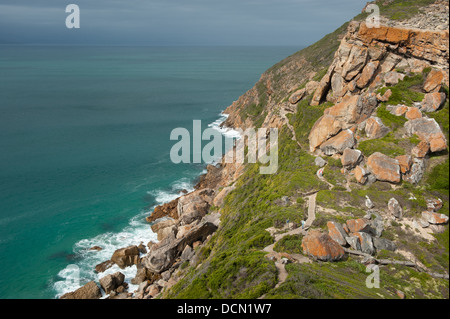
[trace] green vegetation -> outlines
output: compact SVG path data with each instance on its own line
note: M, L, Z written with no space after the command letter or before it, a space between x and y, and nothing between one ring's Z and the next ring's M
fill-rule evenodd
M272 226L275 220L289 220L295 223L300 224L304 217L303 205L297 204L286 207L281 207L277 204L277 200L284 196L297 196L301 193L317 189L325 189L326 185L315 176L314 157L298 148L297 144L292 140L287 129L283 129L279 135L279 168L277 173L273 175L265 175L259 174L259 164L248 164L245 172L237 182L237 188L226 197L222 213L221 227L214 235L211 240L203 249L207 250L208 254L202 254L199 261L201 265L199 269L192 268L187 274L185 278L172 288L168 297L173 298L256 298L267 292L274 287L277 281L277 273L273 262L266 259L261 251L264 247L273 243L273 239L265 229ZM288 248L290 244L286 242Z
M403 266L391 267L386 267L382 266L380 269L380 289L371 289L366 286L366 281L368 274L365 266L350 258L346 261L335 263L288 264L286 268L289 274L287 280L278 288L268 293L265 297L275 299L282 298L286 299L309 298L334 299L389 298L399 298L396 294L397 289L405 292L408 298L441 298L448 295L448 281L434 279L428 275Z
M409 138L401 139L396 139L391 132L384 137L380 139L374 139L363 141L359 143L358 147L363 153L367 157L376 152L380 152L388 156L395 157L401 155L405 155L405 145L400 145L406 143L410 144L411 143Z
M280 240L276 243L274 247L274 251L280 252L284 252L292 254L298 254L302 253L302 247L301 249L302 240L302 236L300 235L286 235Z
M410 18L414 16L419 13L419 9L424 6L428 5L435 2L435 0L412 0L390 1L379 0L375 2L379 6L381 15L390 19L395 20L405 20ZM369 14L364 12L357 16L355 19L360 20L366 19Z
M449 190L449 159L447 158L445 162L434 167L432 171L429 175L426 181L426 182L429 186L430 191L431 190L443 190L448 192Z
M392 130L396 130L397 128L402 127L407 120L402 116L397 116L393 114L392 114L386 109L386 105L382 103L377 109L377 115L386 126L391 128Z
M333 105L330 103L324 103L318 106L310 106L311 96L310 97L305 98L297 104L297 113L289 115L289 119L291 124L294 128L297 141L301 144L304 149L309 149L309 144L308 137L311 130L316 121L323 115L324 110Z
M378 91L382 96L389 88L392 93L387 103L393 105L404 104L408 106L412 106L414 102L419 102L423 100L424 94L418 90L422 87L425 76L425 71L422 73L415 74L411 76L406 76L395 85L390 87L384 87Z

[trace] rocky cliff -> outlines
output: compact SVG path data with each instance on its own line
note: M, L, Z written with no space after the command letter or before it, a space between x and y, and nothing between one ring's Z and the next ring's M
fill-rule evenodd
M364 12L318 42L278 63L264 73L256 85L225 110L229 116L223 125L236 128L262 127L279 129L279 170L273 175L259 175L259 164L221 164L209 167L194 191L157 208L147 220L158 235L158 243L148 243L148 248L135 246L118 251L105 265L99 265L99 273L113 262L124 266L137 265L138 273L132 281L140 286L133 294L124 292L123 284L114 285L114 277L103 284L111 293L111 298L414 298L448 298L448 227L449 201L448 182L449 38L448 1L411 0L407 1L376 1L382 15L380 28L369 28L365 21L367 16ZM370 289L366 285L367 265L379 266L383 278L379 289ZM79 290L68 297L83 295Z

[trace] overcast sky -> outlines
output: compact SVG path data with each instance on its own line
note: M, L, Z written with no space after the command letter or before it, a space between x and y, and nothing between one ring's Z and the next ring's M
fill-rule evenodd
M361 12L366 1L362 0L64 0L0 0L0 43L74 44L123 45L300 45L311 44ZM65 23L68 14L64 10L69 3L78 4L81 12L81 29L67 29Z

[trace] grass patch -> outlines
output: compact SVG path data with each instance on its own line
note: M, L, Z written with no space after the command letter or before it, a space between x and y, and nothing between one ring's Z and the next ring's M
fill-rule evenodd
M301 243L302 245L302 236L300 235L287 235L277 242L274 247L274 251L281 252L285 252L291 254L301 254L302 252Z
M392 132L380 139L374 139L363 141L359 143L358 147L363 153L367 157L371 155L376 152L379 152L391 157L395 157L401 155L405 155L405 149L403 146L399 146L400 140L395 138ZM409 138L404 140L409 142Z

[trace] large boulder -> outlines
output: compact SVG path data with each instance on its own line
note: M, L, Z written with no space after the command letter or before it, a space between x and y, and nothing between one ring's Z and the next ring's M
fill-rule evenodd
M337 261L342 259L345 255L344 249L327 234L321 232L317 230L310 230L307 235L303 238L302 243L302 248L305 253L319 260L326 261Z
M72 292L67 293L61 296L60 299L98 299L102 297L101 291L97 284L93 281L89 282L83 286Z
M197 240L203 241L211 234L216 231L217 227L213 222L205 221L193 227L190 231L186 233L184 237L178 239L174 238L166 238L161 242L153 246L151 251L143 258L143 262L146 268L155 273L160 273L170 268L170 267L174 262L180 256L187 245L192 246L194 242L199 241Z
M381 216L378 215L375 219L371 221L371 225L369 231L369 233L373 235L374 237L378 237L379 238L384 230L384 224L382 219ZM373 212L370 213L373 214Z
M443 214L426 211L425 211L423 212L422 213L422 219L429 223L430 224L437 224L437 225L441 224L445 224L449 221L449 217Z
M143 282L147 279L147 269L142 265L144 264L140 263L136 265L137 270L135 276L132 280L131 278L131 283L134 285L138 285Z
M377 180L390 182L393 183L398 183L401 181L400 166L398 160L389 157L381 153L377 152L370 155L367 161L367 166L370 172L375 176Z
M175 225L171 225L171 226L160 229L157 233L157 240L160 241L161 241L168 237L175 236L177 235L178 231L178 227Z
M315 159L315 165L320 167L320 168L325 166L327 163L322 157L318 156Z
M325 142L320 146L320 150L325 154L330 156L336 154L342 154L346 148L352 148L356 144L356 140L351 130L347 129L342 131L338 134Z
M194 251L190 245L187 245L183 251L181 255L181 259L182 261L186 261L190 260L193 256L195 252Z
M297 104L306 94L306 88L301 88L303 89L300 89L295 92L290 96L289 101L292 104Z
M124 268L138 263L140 258L139 259L140 253L138 247L134 245L116 250L113 254L111 258L111 262L112 261L116 264L122 269L124 269Z
M115 272L117 273L107 275L99 280L99 282L106 294L108 294L120 286L124 283L125 275L120 272Z
M411 136L415 134L422 140L429 143L431 152L437 152L445 150L447 147L447 142L445 137L439 125L435 119L422 117L414 120L411 120L405 123L405 128L407 133Z
M333 68L330 68L327 72L322 78L317 86L317 87L312 98L311 103L312 106L316 106L320 104L326 95L330 87L331 78L333 70Z
M335 241L342 246L343 246L347 244L346 237L348 237L348 233L345 231L340 223L330 221L327 223L328 229L328 233L331 238Z
M397 116L401 116L405 114L408 110L408 108L406 105L400 104L398 105L389 105L385 108L390 111L390 113Z
M436 199L434 198L430 199L429 199L425 202L427 202L427 210L430 212L436 212L442 208L443 206L443 201L439 198Z
M324 111L324 115L320 118L316 122L311 130L309 135L310 151L313 152L324 142L341 131L351 128L368 118L375 108L377 104L377 102L375 94L370 93L363 95L358 95L344 96L340 102Z
M347 148L343 151L343 155L341 157L341 162L343 166L347 169L352 169L361 161L362 157L362 152L359 150Z
M438 110L445 102L446 98L446 94L443 92L433 92L435 93L430 93L426 94L422 102L421 103L421 110L424 112L434 112Z
M423 88L425 92L437 92L441 89L441 84L444 78L444 73L441 71L436 69L432 69L429 73L427 77L424 82Z
M337 134L341 129L341 124L335 117L331 115L325 114L317 120L310 132L309 137L308 136L310 147L310 151L313 152L324 142L331 137Z

